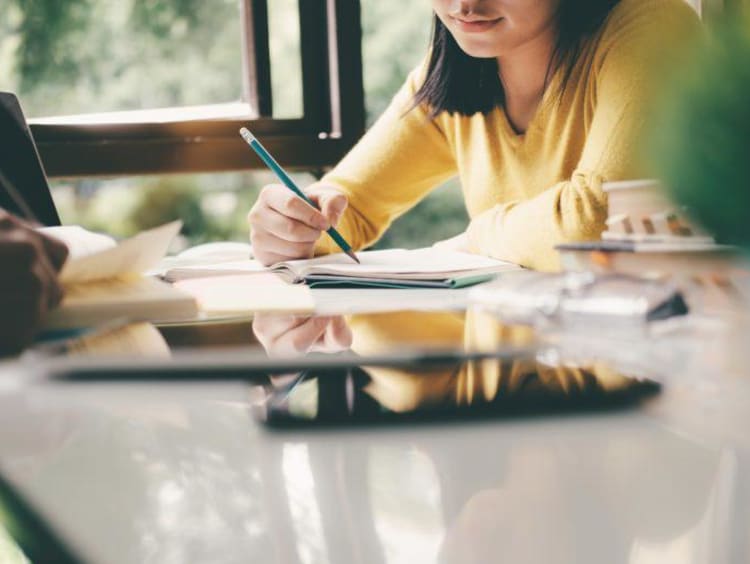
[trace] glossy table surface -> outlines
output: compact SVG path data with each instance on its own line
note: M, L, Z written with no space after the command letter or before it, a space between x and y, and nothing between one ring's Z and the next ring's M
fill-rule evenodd
M254 562L275 563L519 562L530 563L738 563L750 561L750 373L745 365L747 335L742 327L688 319L630 338L590 334L553 339L560 369L548 378L536 367L534 385L553 388L562 396L619 388L631 375L660 381L661 393L614 410L530 414L478 420L313 429L269 429L250 416L259 390L244 382L52 384L35 372L35 364L5 366L0 373L0 472L85 562L110 563ZM394 343L457 342L464 348L517 338L526 334L472 314L408 312L330 319L314 338L317 349L332 352L349 347L363 354L386 350ZM445 388L441 397L468 404L490 401L499 395L525 394L529 379L514 389L515 368L498 370L481 363L471 371L451 374L463 391ZM369 393L396 412L433 400L434 386L405 370L371 374ZM286 341L253 331L260 341L283 354L308 350L313 344L298 338ZM165 337L195 344L196 338L174 329L161 332ZM266 320L271 334L286 321ZM593 366L590 379L575 366ZM242 325L234 334L249 336L251 329ZM163 340L153 354L168 354ZM601 370L603 357L617 370Z

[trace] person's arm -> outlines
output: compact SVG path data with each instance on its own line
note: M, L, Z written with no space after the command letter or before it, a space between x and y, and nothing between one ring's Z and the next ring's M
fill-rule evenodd
M62 300L63 292L57 278L68 254L67 247L59 241L39 233L31 226L0 209L0 313L0 355L19 351L31 341L39 328L48 310L56 306Z
M249 213L250 237L255 257L265 265L289 259L310 258L313 254L340 253L339 247L323 231L334 225L355 250L367 247L380 237L394 219L412 207L431 190L456 172L455 161L448 141L437 121L429 120L423 107L411 109L411 102L422 72L418 70L413 72L384 114L334 170L320 182L305 189L306 194L318 209L313 208L281 185L265 186Z
M592 71L595 75L592 99L595 109L581 158L571 178L555 185L530 200L505 203L494 207L474 218L467 231L470 247L474 252L543 270L559 269L559 257L554 245L566 242L597 239L603 231L607 214L607 200L602 188L602 182L641 177L647 172L640 161L639 147L648 123L648 117L664 77L699 30L698 19L689 7L669 2L666 9L656 9L651 13L624 23L597 52Z
M395 219L410 209L441 183L457 173L456 164L451 146L438 120L430 120L424 107L411 108L413 96L418 88L424 71L420 68L411 73L407 81L384 113L350 152L313 190L331 188L347 196L348 206L336 227L355 249L365 248L375 242ZM321 254L340 251L328 237L323 236L316 246L316 253Z

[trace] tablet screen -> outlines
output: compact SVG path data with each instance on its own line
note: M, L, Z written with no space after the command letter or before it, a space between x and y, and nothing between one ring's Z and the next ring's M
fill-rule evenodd
M120 361L104 359L61 371L56 377L79 381L210 381L237 380L247 382L251 389L252 411L265 424L276 426L345 425L365 423L496 417L631 405L658 391L658 386L630 368L622 369L593 355L569 356L536 335L530 327L506 324L484 311L441 312L405 311L337 316L257 315L253 321L232 326L201 326L206 333L154 327L142 324L124 329L125 333L113 339L127 347L129 357ZM113 338L105 336L102 344L88 338L72 349L77 354L94 355L98 347L111 354ZM134 346L142 347L138 358L134 357Z
M605 365L589 366L558 365L530 355L523 355L511 360L489 359L404 366L361 366L349 368L319 368L294 374L269 374L269 382L256 385L253 413L257 419L272 427L340 426L366 424L431 422L467 419L504 418L565 412L586 412L631 406L658 392L658 385L650 381L618 373Z
M262 422L275 427L409 422L514 416L565 411L577 411L628 406L658 392L658 385L636 374L627 373L598 358L581 356L575 359L562 355L558 349L538 340L531 328L504 324L486 313L469 311L465 313L429 312L397 312L344 317L281 319L277 317L256 319L255 333L271 357L288 358L298 355L302 366L307 355L315 353L316 364L306 369L269 373L267 381L257 385L253 412ZM383 362L404 347L422 354L402 357L400 362ZM345 358L350 363L327 366L319 359L327 354L330 359ZM358 364L351 362L353 354L362 358Z

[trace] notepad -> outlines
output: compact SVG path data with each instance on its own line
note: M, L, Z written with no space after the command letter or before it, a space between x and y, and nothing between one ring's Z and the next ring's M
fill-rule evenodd
M181 222L174 222L142 233L118 243L111 239L78 229L60 228L43 230L48 234L60 239L69 246L71 253L59 276L65 291L65 296L60 306L49 313L45 325L47 329L55 329L90 326L122 317L140 321L162 321L191 318L198 314L196 302L191 296L159 280L141 275L164 257L171 242L181 228Z
M312 287L339 286L355 286L401 288L460 288L489 280L500 273L521 270L520 266L509 262L492 259L484 256L429 247L412 250L397 249L361 252L356 254L362 264L356 264L343 253L319 257L307 260L286 261L273 266L271 270L290 282L307 284Z
M161 275L163 279L169 282L176 282L184 280L231 275L235 275L266 272L267 268L257 261L247 258L242 260L226 261L176 266L167 269Z
M202 312L210 317L247 315L257 313L311 313L315 308L315 303L309 287L288 284L269 272L264 274L236 275L185 280L174 285L195 298Z

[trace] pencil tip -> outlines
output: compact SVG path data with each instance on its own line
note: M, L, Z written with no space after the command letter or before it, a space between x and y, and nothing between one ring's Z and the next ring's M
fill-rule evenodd
M346 254L356 262L356 263L361 264L360 261L354 252L350 250L344 252L346 253Z

